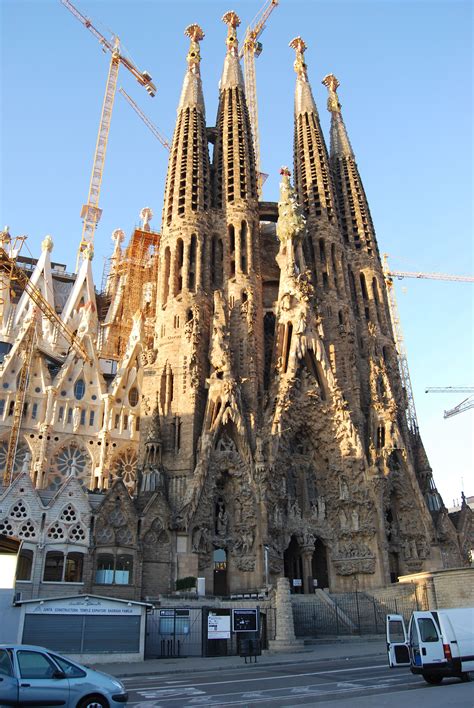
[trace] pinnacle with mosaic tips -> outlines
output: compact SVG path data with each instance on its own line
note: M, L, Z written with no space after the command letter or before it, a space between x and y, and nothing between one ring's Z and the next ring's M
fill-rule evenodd
M307 47L307 46L303 39L299 36L292 40L289 44L290 48L294 49L296 53L296 58L294 64L294 69L298 77L304 81L307 81L307 66L304 60L304 53Z
M341 105L338 98L336 91L340 84L337 78L334 74L327 74L322 81L322 84L328 88L329 95L327 105L328 111L332 113L339 113L341 109Z
M229 53L237 56L238 48L238 41L236 32L236 28L240 25L240 19L237 14L233 11L229 11L223 15L222 20L228 27L228 31L226 41L227 48Z
M186 58L190 70L197 74L199 73L199 67L201 59L199 43L205 36L201 27L197 24L190 24L185 30L184 34L189 37L191 41L189 50Z

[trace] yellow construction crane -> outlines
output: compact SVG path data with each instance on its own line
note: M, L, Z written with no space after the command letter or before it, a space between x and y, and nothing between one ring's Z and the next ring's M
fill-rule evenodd
M0 272L10 284L15 283L31 298L35 305L85 361L89 361L89 356L85 348L75 334L71 331L45 299L42 293L36 286L32 284L28 276L7 253L4 249L0 247ZM34 349L35 337L35 318L34 313L23 344L23 361L18 379L17 392L13 410L11 430L7 450L3 482L6 487L12 482L15 458L18 443L30 368Z
M102 211L99 207L99 199L112 113L114 103L119 67L121 63L148 92L153 97L156 92L156 88L149 73L145 71L140 72L134 64L120 52L120 42L117 36L113 36L113 43L106 39L94 26L89 18L85 16L68 0L59 0L96 38L100 43L104 52L110 52L111 57L98 134L89 188L87 203L82 206L81 216L83 223L82 236L78 251L76 266L77 273L79 261L84 250L93 245L95 230L101 216Z
M461 401L458 405L451 409L444 411L444 419L445 419L466 411L474 407L474 387L462 386L450 386L446 387L429 387L425 389L425 393L469 393L469 396Z
M127 94L125 90L121 87L119 90L120 93L125 99L137 114L159 141L165 149L169 151L171 150L171 146L168 140L161 134L157 128L148 118L143 112L132 98Z
M252 22L247 28L243 45L239 53L239 57L244 59L245 90L253 138L256 171L258 183L257 187L259 198L261 195L264 175L260 172L260 154L257 95L255 65L255 57L258 57L262 51L262 44L258 40L264 29L267 21L273 11L279 3L279 0L268 0L255 17Z
M404 338L397 306L393 278L402 278L433 279L449 281L466 282L474 282L474 277L470 276L463 276L435 273L410 272L402 271L393 271L389 268L388 261L388 255L384 253L383 262L383 269L388 296L389 307L394 337L398 355L400 373L407 399L407 421L409 428L414 435L418 434L419 430L410 377L407 357L404 342Z

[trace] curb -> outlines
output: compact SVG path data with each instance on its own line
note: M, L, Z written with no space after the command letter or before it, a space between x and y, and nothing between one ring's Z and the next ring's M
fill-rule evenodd
M188 668L183 666L178 667L174 666L169 668L165 671L160 671L156 673L157 677L161 674L172 674L181 673L187 668L189 673L201 673L223 671L251 666L264 667L292 665L293 664L312 663L316 662L320 663L332 661L340 661L352 659L361 659L378 658L386 655L386 652L381 652L347 657L347 656L317 658L313 657L304 658L298 655L299 658L276 661L247 664L243 663L232 663L226 666L216 666ZM125 674L115 673L113 675L121 680L129 678L135 678L146 675L153 672L140 671L136 673L129 673ZM106 671L108 665L100 665L100 667L94 666L90 666L95 670ZM178 659L176 661L185 661L185 659Z

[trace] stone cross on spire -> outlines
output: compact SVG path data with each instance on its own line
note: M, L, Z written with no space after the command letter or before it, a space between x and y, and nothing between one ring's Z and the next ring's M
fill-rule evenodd
M237 14L233 11L229 11L222 16L222 20L228 27L228 31L226 40L226 44L228 49L228 53L238 57L238 41L237 36L236 29L240 24L240 19Z
M294 69L297 75L302 81L306 82L308 81L307 72L307 66L304 60L304 53L307 47L303 39L299 36L292 40L288 45L295 50L296 54L296 58L294 64Z
M190 24L185 30L185 35L189 37L191 41L189 50L186 58L188 63L188 67L190 71L197 75L200 75L200 63L201 59L199 42L203 40L205 35L201 27L197 24Z
M340 84L338 80L334 74L327 74L322 81L322 84L328 88L329 95L327 105L328 111L332 113L340 113L341 109L341 105L339 101L338 96L336 92Z

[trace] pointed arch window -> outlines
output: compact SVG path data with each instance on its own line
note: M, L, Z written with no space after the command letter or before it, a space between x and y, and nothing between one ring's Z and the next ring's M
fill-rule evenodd
M223 247L222 240L217 235L213 235L211 243L211 284L214 289L222 287L223 281Z
M85 381L81 378L76 381L76 382L74 386L74 395L77 401L78 400L82 400L85 394L86 388Z
M167 304L169 293L169 285L170 273L171 257L170 248L166 247L164 255L164 260L163 283L163 297L162 295L163 305Z
M230 277L234 277L236 272L235 257L235 229L233 224L228 224L228 236L230 259Z
M176 244L175 261L174 284L174 296L178 295L182 291L183 281L182 274L184 258L184 244L182 239L178 239Z
M196 234L192 234L190 243L189 252L188 277L188 291L195 291L196 283L196 266L197 244L197 239Z
M364 273L360 272L360 282L362 294L364 302L364 307L365 317L368 322L370 319L370 312L368 302L368 292Z
M248 271L247 264L248 263L247 250L248 226L246 221L242 221L241 225L240 236L240 258L241 262L240 265L242 273L247 274Z

